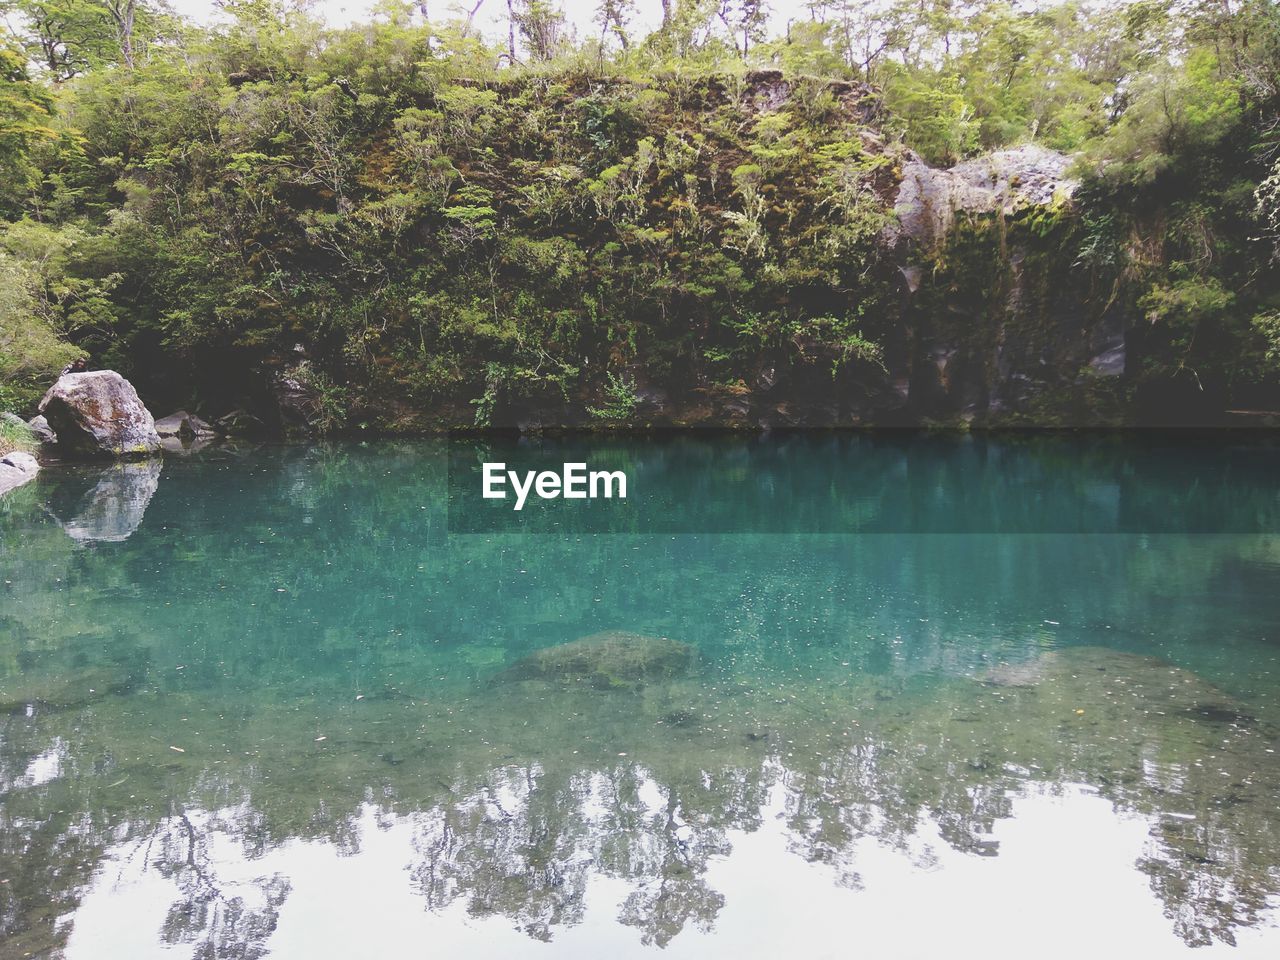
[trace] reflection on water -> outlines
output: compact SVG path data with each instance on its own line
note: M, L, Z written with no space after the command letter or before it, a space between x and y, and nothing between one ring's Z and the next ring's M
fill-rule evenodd
M1280 548L1271 536L992 534L833 536L448 536L443 449L431 443L214 453L166 464L129 536L83 551L66 535L64 502L85 502L84 478L49 471L29 497L0 514L0 957L390 956L420 949L451 957L590 956L846 955L854 944L873 957L946 955L965 942L997 958L1041 954L1168 957L1192 948L1273 957L1280 876L1280 649L1275 636Z
M81 471L80 484L69 479L57 487L56 495L48 502L48 508L72 539L82 542L119 542L128 539L140 526L147 507L158 488L163 460L147 460L116 463L89 471Z

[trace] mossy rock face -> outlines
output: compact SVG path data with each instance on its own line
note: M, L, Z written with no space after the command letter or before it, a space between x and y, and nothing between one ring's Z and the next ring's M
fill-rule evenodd
M675 640L610 630L540 650L520 660L495 677L495 682L538 680L569 682L585 682L602 689L629 686L676 677L687 672L694 662L695 652L691 645Z

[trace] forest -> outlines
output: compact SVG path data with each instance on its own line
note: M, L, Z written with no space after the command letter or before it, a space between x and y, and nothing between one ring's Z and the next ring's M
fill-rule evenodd
M1140 0L1108 3L933 0L815 0L782 23L761 0L661 0L660 15L629 0L601 0L592 32L574 29L553 0L507 0L497 33L479 28L476 10L382 0L366 22L334 28L304 6L272 0L224 0L210 23L194 23L156 0L0 0L0 408L27 418L62 366L78 356L128 376L157 415L180 405L239 428L316 434L413 434L460 427L524 427L1209 424L1270 421L1280 390L1280 7L1272 0ZM928 240L904 234L896 201L909 170L954 170L1033 148L1063 159L1070 188L1043 202L957 214L944 235Z

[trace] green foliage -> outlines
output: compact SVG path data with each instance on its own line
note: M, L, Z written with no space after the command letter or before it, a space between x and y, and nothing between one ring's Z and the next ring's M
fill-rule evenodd
M955 77L929 78L900 73L891 78L886 86L886 99L892 106L891 128L896 128L905 140L932 163L951 164L971 154L979 144L979 125L972 105L963 94L960 79Z
M616 424L629 422L639 402L634 380L608 373L604 392L605 404L599 407L589 406L587 410L590 416L597 421Z
M1265 341L1265 359L1274 372L1280 372L1280 310L1272 310L1256 314L1251 321L1252 329Z
M0 420L0 458L16 450L33 452L38 448L39 444L33 432L23 424L6 420ZM10 410L13 405L13 399L4 386L0 383L0 412Z
M6 36L0 36L0 213L12 210L23 194L36 181L37 171L32 161L32 153L41 142L54 139L57 135L51 127L51 98L47 91L30 79L21 48Z
M1277 161L1269 176L1258 185L1255 191L1255 213L1263 228L1265 237L1273 244L1273 259L1280 258L1280 161Z
M1225 138L1242 119L1241 83L1210 48L1191 51L1184 63L1162 65L1138 79L1129 95L1130 103L1121 118L1092 149L1095 156L1117 161L1111 176L1126 175L1137 180L1150 180L1167 169L1177 156L1204 150Z
M308 412L308 421L312 429L321 436L338 432L346 426L349 415L349 390L337 384L323 371L318 369L308 361L303 361L290 369L290 376L302 385L313 399Z
M80 352L61 338L48 304L41 300L42 281L33 266L0 249L0 410L26 410L31 408L63 366Z
M1145 365L1148 376L1172 376L1185 371L1196 383L1198 390L1205 387L1200 368L1207 362L1217 368L1222 360L1214 354L1239 342L1239 332L1229 329L1237 322L1231 311L1235 301L1235 295L1225 289L1217 278L1190 276L1154 286L1137 301L1147 321L1159 338L1159 349L1149 347Z
M1264 261L1280 234L1280 168L1268 169L1277 124L1275 4L1216 5L1143 0L1127 5L912 2L822 4L780 38L765 37L760 3L672 3L661 31L633 36L628 2L602 3L599 36L575 46L554 3L514 2L513 36L491 44L467 18L426 26L407 4L383 3L371 23L334 31L290 3L250 0L225 3L231 22L204 30L141 4L128 45L110 8L91 0L0 0L25 27L0 49L0 187L3 359L24 397L77 351L129 373L166 401L246 406L303 345L323 431L358 422L404 431L464 422L509 425L533 410L580 423L631 417L630 380L598 379L610 369L695 390L752 383L765 366L796 383L817 367L844 383L885 376L885 355L915 335L901 323L900 275L884 244L905 146L940 164L1027 140L1080 154L1083 185L1070 205L1019 214L1016 225L981 217L933 266L931 310L1007 289L1010 241L1061 259L1061 280L1085 285L1088 310L1140 318L1146 377L1196 375L1234 384L1261 353L1269 316L1277 294Z

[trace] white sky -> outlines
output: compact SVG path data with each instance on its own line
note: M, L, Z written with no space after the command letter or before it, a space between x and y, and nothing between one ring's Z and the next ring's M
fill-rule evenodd
M338 26L367 19L376 0L313 0L311 8L331 25ZM591 24L600 0L557 0L579 37L594 36L599 30ZM475 22L489 38L496 40L506 36L506 0L484 0ZM661 19L661 0L636 0L637 13L631 18L630 29L634 36L643 36L656 27ZM212 0L168 0L175 10L203 24L221 16ZM772 24L779 28L789 19L807 19L809 15L801 0L769 0ZM447 20L466 0L428 0L433 19Z

